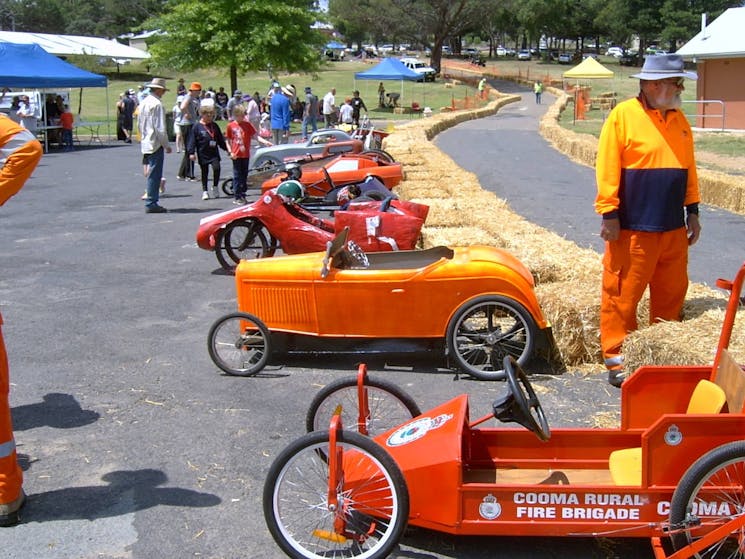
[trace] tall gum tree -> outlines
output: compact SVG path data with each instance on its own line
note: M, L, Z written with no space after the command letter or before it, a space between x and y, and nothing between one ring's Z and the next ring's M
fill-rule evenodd
M321 66L321 50L326 38L310 27L318 18L318 13L313 10L313 2L298 0L285 0L281 2L212 0L208 3L201 0L181 0L170 3L162 15L149 19L141 27L145 29L158 29L162 32L149 47L154 64L180 70L193 70L203 68L230 68L230 90L237 89L237 74L271 68L277 71L298 72L314 72Z

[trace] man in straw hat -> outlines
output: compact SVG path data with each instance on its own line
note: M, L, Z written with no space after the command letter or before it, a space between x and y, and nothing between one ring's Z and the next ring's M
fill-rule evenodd
M146 213L163 213L168 211L158 204L164 161L164 153L171 153L166 125L165 112L161 102L162 95L167 91L164 78L154 78L147 86L150 91L150 95L143 99L139 109L138 126L141 138L141 151L148 168L147 177L147 189L145 203Z
M640 73L631 77L640 79L640 92L637 97L620 103L610 114L601 131L596 167L597 193L595 208L602 217L600 233L605 242L600 319L601 346L611 385L620 387L630 372L624 370L622 344L627 334L637 328L637 306L646 288L650 288L650 322L680 320L688 283L688 247L698 240L701 229L699 222L699 192L691 128L680 107L685 78L696 80L696 73L685 71L681 55L657 55L647 57Z

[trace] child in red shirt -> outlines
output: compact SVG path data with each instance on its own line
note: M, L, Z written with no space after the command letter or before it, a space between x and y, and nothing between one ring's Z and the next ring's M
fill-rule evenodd
M64 111L60 116L60 124L62 127L62 142L64 145L64 151L71 151L74 149L73 144L73 135L74 119L68 105L64 105Z
M228 144L230 156L233 164L233 178L234 204L239 205L246 204L247 179L249 168L251 138L258 133L252 124L245 119L245 109L243 105L237 103L232 110L233 120L228 124L225 137ZM257 140L264 145L272 145L272 143L257 135Z

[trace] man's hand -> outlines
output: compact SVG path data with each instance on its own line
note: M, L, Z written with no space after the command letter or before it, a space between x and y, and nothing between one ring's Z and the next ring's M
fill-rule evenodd
M610 242L618 240L620 233L620 222L618 218L614 219L603 219L601 224L600 237L605 241Z
M688 214L687 219L687 230L688 242L689 246L695 244L700 237L701 227L698 214Z
M169 154L172 153L172 148L170 146L166 146L165 149L165 153Z

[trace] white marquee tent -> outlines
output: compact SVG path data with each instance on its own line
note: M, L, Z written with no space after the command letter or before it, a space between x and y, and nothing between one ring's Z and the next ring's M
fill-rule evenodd
M5 42L19 44L37 44L47 52L58 56L71 55L88 55L120 59L150 59L150 54L145 51L119 43L115 40L95 37L20 32L0 31L0 42Z

